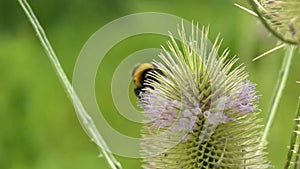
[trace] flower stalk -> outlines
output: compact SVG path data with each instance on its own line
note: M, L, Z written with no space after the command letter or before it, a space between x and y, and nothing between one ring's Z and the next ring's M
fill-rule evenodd
M299 137L300 133L300 96L298 99L298 105L296 110L295 121L295 122L292 135L290 141L289 152L288 150L287 159L284 168L285 169L293 168L291 167L294 166L294 169L299 169L300 167L300 162L299 158L300 152L299 145L300 147L300 141Z
M283 90L285 87L288 75L292 61L292 59L294 55L296 50L296 46L292 45L288 45L283 59L282 65L280 70L279 75L274 92L268 113L267 118L267 122L265 126L263 134L262 141L266 141L269 133L269 131L274 120L281 96L282 96Z

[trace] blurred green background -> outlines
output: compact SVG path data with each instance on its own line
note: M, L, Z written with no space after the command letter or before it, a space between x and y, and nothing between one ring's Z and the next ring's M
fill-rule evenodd
M98 156L98 149L85 133L81 127L71 103L58 80L52 66L49 61L29 22L17 1L1 0L0 5L0 157L0 169L64 169L68 168L77 169L108 169L109 167L104 159ZM139 12L163 12L173 14L188 20L198 22L200 26L210 25L210 38L213 40L219 32L224 39L222 49L229 47L232 55L236 55L240 57L239 63L244 63L252 81L258 84L257 88L262 96L260 107L262 111L261 117L265 118L268 108L284 52L280 50L256 62L250 61L256 56L270 49L276 45L276 39L267 32L255 17L233 6L234 1L249 6L242 0L238 1L224 0L117 0L57 1L32 0L29 1L45 30L70 80L76 59L85 42L95 31L109 22L126 15ZM120 116L114 107L110 94L110 83L113 72L118 63L128 55L143 48L158 47L166 42L166 37L147 35L142 35L127 39L115 46L108 55L119 56L120 59L104 60L96 80L96 87L98 102L106 106L101 107L103 114L113 127L122 133L132 136L139 136L140 125L131 122ZM268 149L271 162L277 168L282 168L285 160L300 86L295 85L295 81L300 79L299 74L300 69L299 54L294 58L287 86L284 91L275 122L270 132ZM133 159L117 157L125 169L140 168L140 159ZM131 94L134 103L136 98Z

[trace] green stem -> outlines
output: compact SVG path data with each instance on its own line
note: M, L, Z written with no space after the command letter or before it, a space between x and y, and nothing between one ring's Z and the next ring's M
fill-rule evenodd
M261 144L265 144L263 143L265 142L271 126L274 120L275 115L277 110L282 93L286 83L290 67L292 58L293 58L296 47L297 46L289 45L288 45L285 53L282 65L277 82L273 95L269 111L268 110L267 123L264 129L263 135L261 140L262 140Z
M26 0L19 0L19 2L24 11L29 19L33 27L36 32L38 37L44 48L50 60L54 67L59 79L61 82L72 102L78 114L79 118L83 120L83 123L82 123L86 130L92 138L92 139L96 144L100 146L103 154L112 169L120 169L122 168L120 164L114 157L104 140L98 131L92 119L88 114L82 104L74 89L71 84L66 75L53 49L52 48L50 43L44 31L35 15Z
M299 131L300 117L300 100L299 98L295 118L295 124L293 130L292 137L291 135L289 150L287 155L287 159L285 164L284 169L289 169L290 165L292 164L292 160L295 148L297 139L299 134L297 132ZM299 167L299 157L297 156L295 160L295 169ZM297 154L299 154L300 149L299 148ZM300 146L299 144L298 146Z
M299 149L300 143L298 139L298 150L296 154L296 158L294 163L295 163L294 169L299 169L300 167L300 162L299 158L300 152L300 147ZM297 117L296 117L297 119L296 126L297 124L296 128L297 126L297 131L299 131L299 122L300 124L299 120L300 122L299 116L300 118L300 99L299 97L298 104L297 113ZM299 136L299 133L297 133L297 136ZM294 133L296 133L295 131Z

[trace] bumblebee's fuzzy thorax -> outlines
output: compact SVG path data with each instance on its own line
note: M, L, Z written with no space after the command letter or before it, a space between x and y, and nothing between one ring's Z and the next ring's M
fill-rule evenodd
M141 63L143 64L139 64L133 69L132 73L132 75L134 82L134 83L137 87L141 87L144 81L145 81L145 77L146 73L150 71L155 69L154 65L150 63Z
M153 76L157 73L162 74L162 72L158 69L151 63L143 63L138 65L133 69L132 73L133 81L136 87L134 90L136 96L140 97L141 92L142 92L147 88L154 89L152 85L148 82L150 81L154 81L158 82L156 78Z

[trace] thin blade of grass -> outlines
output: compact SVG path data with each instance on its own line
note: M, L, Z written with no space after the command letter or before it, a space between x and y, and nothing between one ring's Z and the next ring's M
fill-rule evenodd
M98 131L92 119L88 114L82 104L74 89L71 84L66 75L47 37L43 29L27 1L25 0L18 0L21 6L26 14L32 25L38 37L50 60L54 67L58 77L62 84L67 94L70 98L77 112L79 117L83 122L83 126L86 130L85 131L92 137L92 141L99 145L101 149L104 156L112 169L122 169L121 165L114 157L101 135Z

